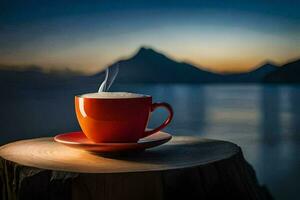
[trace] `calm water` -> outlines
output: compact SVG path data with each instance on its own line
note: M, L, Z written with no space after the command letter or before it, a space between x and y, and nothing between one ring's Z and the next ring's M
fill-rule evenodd
M174 107L175 116L172 124L165 130L176 135L196 135L204 137L228 140L236 143L242 147L246 158L255 168L260 183L266 184L276 199L299 199L300 161L300 86L270 86L248 85L131 85L121 85L112 89L116 91L129 91L153 95L155 101L167 101ZM82 93L82 90L68 89L61 90L53 89L45 91L28 89L21 91L11 91L1 98L0 133L0 140L2 144L18 139L46 136L53 136L58 133L79 129L74 113L73 94ZM161 109L153 114L150 126L155 126L166 117L167 113Z

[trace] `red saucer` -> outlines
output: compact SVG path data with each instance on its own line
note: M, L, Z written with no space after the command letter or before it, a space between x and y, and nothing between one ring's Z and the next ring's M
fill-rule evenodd
M172 137L170 134L163 132L158 132L146 137L141 139L136 143L95 143L91 141L85 136L83 132L79 131L77 132L72 132L68 133L60 134L54 137L54 140L59 143L75 148L81 149L93 152L106 153L114 152L133 151L137 151L158 146L165 143L169 141Z

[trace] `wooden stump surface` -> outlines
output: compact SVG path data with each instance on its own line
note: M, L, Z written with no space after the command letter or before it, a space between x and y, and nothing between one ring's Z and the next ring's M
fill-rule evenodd
M99 155L81 150L71 148L55 142L52 138L42 138L18 141L0 147L0 188L2 192L2 199L16 200L23 199L46 199L51 200L70 199L74 200L87 199L93 200L99 199L110 200L121 199L126 200L149 199L219 199L223 198L232 199L270 199L267 190L259 185L254 172L250 165L245 161L240 148L236 145L230 142L187 136L176 136L169 142L161 146L143 152L115 155Z
M166 170L190 167L202 165L228 158L238 153L239 149L237 145L229 142L192 137L174 137L170 142L161 146L141 152L122 155L99 155L65 146L54 141L53 138L44 138L25 140L8 144L0 148L0 156L5 159L19 164L43 169L58 170L73 172L92 173L109 173L132 172Z

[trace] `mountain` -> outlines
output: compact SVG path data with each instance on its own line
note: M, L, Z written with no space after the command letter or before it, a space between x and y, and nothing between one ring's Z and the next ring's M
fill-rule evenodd
M189 64L181 62L177 62L164 55L149 48L142 47L135 55L128 59L119 61L112 65L119 64L119 73L116 80L120 83L180 83L186 83L212 82L219 79L220 75L212 73L207 71L201 70ZM94 76L102 75L102 73L99 73Z
M254 81L259 81L263 80L264 77L268 74L277 70L278 68L279 67L271 62L266 62L266 63L260 66L254 70L247 73L244 74L246 74Z
M300 83L300 59L294 61L281 66L281 67L276 70L277 71L272 72L265 76L264 81L264 82L269 83Z
M28 88L32 89L39 88L37 89L48 88L46 89L61 87L62 85L66 85L77 80L83 78L76 73L72 71L68 70L60 71L51 71L47 73L41 70L42 68L39 66L31 65L33 66L27 66L27 68L21 70L13 66L10 67L6 65L4 69L0 69L0 88L5 90L11 88Z
M120 83L230 83L245 82L249 83L254 82L261 82L266 74L276 70L277 66L276 66L271 63L266 63L253 71L247 73L233 74L219 74L203 70L200 69L190 64L182 62L177 62L166 56L165 55L150 48L141 47L137 53L128 59L119 61L112 65L119 64L119 74L116 80ZM94 75L94 77L103 76L103 72Z
M276 69L279 67L274 64L270 62L267 62L259 66L255 69L249 72L243 73L227 74L223 75L223 79L222 77L223 82L230 83L228 82L235 83L240 83L238 82L247 83L258 83L262 82L265 76L270 73L277 70Z

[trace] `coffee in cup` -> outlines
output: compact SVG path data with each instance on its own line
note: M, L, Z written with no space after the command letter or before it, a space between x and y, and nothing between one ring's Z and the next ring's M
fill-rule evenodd
M78 121L83 132L91 141L98 143L136 142L141 138L145 137L159 131L165 127L171 122L173 115L172 107L167 103L152 103L152 97L148 95L139 94L124 92L101 92L97 93L91 93L75 96L75 108ZM158 107L166 108L169 113L168 118L158 127L152 130L146 130L150 115Z

